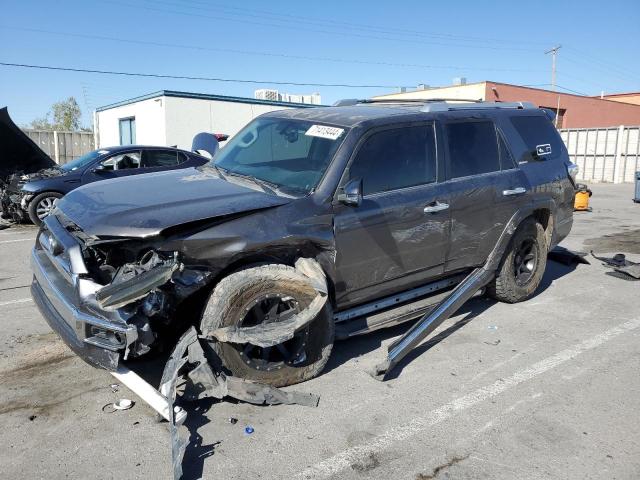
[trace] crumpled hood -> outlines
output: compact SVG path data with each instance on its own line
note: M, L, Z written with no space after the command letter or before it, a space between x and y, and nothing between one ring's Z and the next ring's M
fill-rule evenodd
M9 116L7 108L5 107L0 110L0 178L5 178L15 173L33 173L46 168L56 167L56 163L41 149L18 127L14 123Z
M201 220L286 204L293 199L268 194L224 180L217 175L212 168L202 167L137 175L92 183L74 190L58 201L57 208L88 235L99 237L147 237L157 235L166 228Z

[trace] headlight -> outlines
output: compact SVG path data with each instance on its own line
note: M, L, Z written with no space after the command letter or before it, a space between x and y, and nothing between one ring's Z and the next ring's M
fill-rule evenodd
M578 172L579 172L579 166L573 163L570 163L567 167L568 174L575 186Z

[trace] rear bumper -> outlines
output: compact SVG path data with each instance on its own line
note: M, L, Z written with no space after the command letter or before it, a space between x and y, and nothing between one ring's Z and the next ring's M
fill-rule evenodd
M81 278L74 274L65 274L56 263L57 259L52 253L41 246L39 237L32 251L31 264L34 275L31 290L33 298L44 318L51 327L74 352L85 361L93 366L115 371L122 357L126 358L128 351L138 338L137 327L128 324L122 313L116 310L111 312L102 311L92 304L90 295L82 292L90 291L92 282Z

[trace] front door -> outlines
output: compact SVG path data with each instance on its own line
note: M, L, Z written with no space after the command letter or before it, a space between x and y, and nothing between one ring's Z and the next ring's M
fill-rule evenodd
M420 285L427 279L442 274L448 237L449 223L446 189L437 182L438 161L436 156L434 126L431 122L374 130L361 143L343 179L343 183L360 178L363 182L363 201L358 207L335 204L335 232L337 252L336 265L337 272L336 295L339 306L343 308Z
M82 179L83 184L95 181L126 176L135 174L142 173L141 166L141 154L139 150L118 153L108 158L103 160L97 165L89 167L84 173Z

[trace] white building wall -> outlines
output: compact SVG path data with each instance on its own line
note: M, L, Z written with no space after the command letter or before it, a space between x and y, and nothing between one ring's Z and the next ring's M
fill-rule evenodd
M165 97L159 97L101 111L96 112L98 136L98 148L120 145L119 120L124 118L135 117L136 123L136 144L167 146L165 118Z
M164 97L166 112L166 141L169 146L176 145L180 148L190 149L193 137L199 132L221 133L233 136L255 117L271 111L285 109L290 107L213 100L171 97Z

